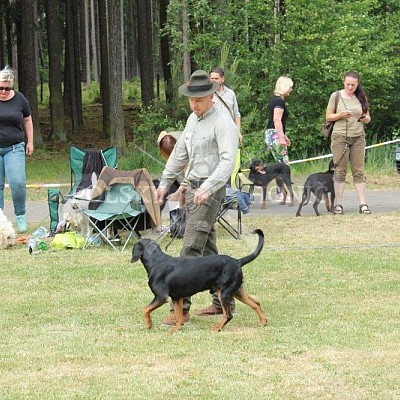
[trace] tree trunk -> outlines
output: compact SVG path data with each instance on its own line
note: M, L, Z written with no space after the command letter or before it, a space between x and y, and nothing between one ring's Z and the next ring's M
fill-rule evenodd
M39 122L39 116L37 96L37 70L36 47L34 41L36 36L35 33L34 8L38 6L36 0L19 0L18 3L21 19L17 22L18 42L18 63L19 75L18 84L19 90L28 98L31 107L34 130L34 142L37 147L43 145L43 140L41 134Z
M137 0L138 18L138 39L139 49L138 54L140 70L141 92L142 98L142 102L145 106L149 106L155 97L154 92L154 74L152 28L152 18L151 1L145 0Z
M120 155L124 149L126 144L125 135L125 131L122 100L122 53L123 49L121 40L122 36L120 19L122 14L122 0L116 0L108 2L109 30L108 42L110 65L110 85L113 89L110 93L110 109L111 119L113 122L111 126L111 145L118 148Z
M91 27L90 31L91 37L92 61L93 77L95 82L99 82L98 60L96 33L96 28L95 7L94 0L90 0L90 27Z
M6 10L5 12L6 6L6 5L1 2L0 3L0 36L2 39L0 42L0 67L2 67L6 64L5 61L5 40L3 40L6 36L5 23Z
M47 27L49 60L49 86L50 98L49 102L51 125L51 137L58 140L63 141L67 140L66 132L64 122L64 117L65 119L63 104L62 83L61 54L63 38L61 15L59 3L53 0L46 0Z
M83 0L82 4L83 10L83 15L81 20L83 21L82 27L84 31L84 35L82 35L82 50L83 54L82 58L83 64L83 70L85 74L85 79L86 85L90 85L91 81L91 72L90 51L89 28L90 23L89 20L89 0Z
M172 102L174 97L172 77L170 65L171 63L169 43L169 36L163 35L160 40L161 56L161 60L162 64L163 74L165 85L165 92L167 104L168 103ZM160 0L160 24L161 30L166 25L167 21L167 9L169 0Z
M111 123L110 100L110 77L109 68L108 45L107 11L107 0L98 0L99 16L100 50L101 67L100 82L100 88L103 116L103 138L111 138Z
M137 14L137 6L135 1L133 1L126 5L125 11L126 17L125 19L126 23L126 78L129 80L137 76L139 71L137 55L138 51L137 38L137 23L138 19Z
M65 53L64 102L65 112L71 117L72 131L73 134L80 134L83 129L83 121L81 95L81 85L79 53L78 24L78 12L74 6L74 0L66 0L66 36Z
M80 17L80 9L79 5L80 1L73 0L71 4L72 4L72 15L76 17L72 19L73 33L73 41L74 45L73 47L74 53L73 55L74 59L73 66L75 70L74 74L75 78L74 80L75 88L74 93L76 97L75 103L77 108L76 112L78 119L78 131L81 132L83 131L83 121L82 98L82 90L81 85L82 81L81 56L81 48L79 44L81 43L80 36Z
M183 66L184 80L186 83L189 79L191 74L191 57L189 49L190 37L189 14L189 6L187 0L183 0L182 11L182 17L183 47L184 51L183 60Z

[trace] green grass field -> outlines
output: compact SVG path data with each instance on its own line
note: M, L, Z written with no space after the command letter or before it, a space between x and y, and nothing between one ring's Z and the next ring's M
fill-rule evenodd
M1 330L0 399L164 399L168 398L183 399L398 399L400 395L399 381L400 371L400 285L398 268L400 228L398 212L367 216L351 214L338 218L327 215L318 218L246 217L243 238L237 241L218 229L220 251L239 258L255 248L256 237L249 232L256 227L263 228L267 242L260 257L244 268L246 289L260 300L269 320L268 326L260 327L257 315L247 306L239 304L233 319L220 334L210 329L219 317L196 317L193 311L209 304L210 294L202 293L193 297L191 323L173 335L159 324L168 314L167 304L153 313L154 329L149 331L144 328L141 311L152 298L142 263L130 264L130 251L115 253L105 247L85 250L48 251L30 256L24 245L1 251ZM181 242L177 239L167 251L171 254L179 254ZM162 248L169 242L164 238Z
M210 294L202 293L193 297L192 320L180 333L173 335L159 324L168 314L167 304L153 313L154 329L149 331L144 328L142 311L152 298L144 268L140 263L130 264L130 252L116 253L105 247L85 250L47 251L30 256L24 244L0 251L0 277L2 284L0 306L0 399L7 399L211 399L394 399L400 398L399 378L400 374L400 285L398 267L400 255L400 224L398 212L369 215L347 214L338 219L328 215L312 218L246 216L243 237L238 242L219 229L219 252L239 257L253 251L257 238L249 233L256 227L265 230L266 244L260 257L244 268L246 290L260 300L269 320L267 327L261 327L255 312L240 303L233 319L220 334L210 330L220 317L195 317L194 311L209 304ZM27 163L28 184L70 183L68 152L54 154L38 151ZM395 169L392 148L374 150L367 157L368 190L400 187L400 178ZM307 174L325 169L325 161L292 166L294 185L302 185ZM28 200L46 199L47 190L29 187ZM143 155L132 154L120 163L133 169L136 162L143 162ZM179 253L181 243L178 239L167 249L172 256ZM168 242L165 238L161 244L164 249Z

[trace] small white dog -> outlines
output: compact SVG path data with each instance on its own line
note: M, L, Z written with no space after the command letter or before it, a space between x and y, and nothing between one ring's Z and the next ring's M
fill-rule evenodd
M12 224L7 218L8 217L4 214L2 209L0 209L0 250L5 249L6 247L14 245L15 243L16 234Z
M63 206L61 214L63 218L58 224L57 231L62 231L66 225L69 226L69 229L75 231L80 232L82 236L89 236L92 230L89 223L88 219L83 217L82 210L87 209L92 198L92 193L93 189L96 185L97 181L97 176L93 171L91 178L92 183L91 188L83 189L76 193L73 197L68 199Z

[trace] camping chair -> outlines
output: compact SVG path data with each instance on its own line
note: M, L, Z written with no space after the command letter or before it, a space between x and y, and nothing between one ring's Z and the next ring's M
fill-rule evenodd
M88 188L91 184L91 178L93 171L98 178L104 166L107 166L111 168L117 168L117 147L109 147L99 151L87 149L83 149L72 146L70 149L70 157L69 155L71 171L71 187L69 195L73 195L79 190Z
M218 214L215 220L221 226L233 237L236 239L239 239L242 232L242 213L238 204L236 197L226 197L222 204ZM241 158L240 149L238 149L236 157L235 166L232 174L228 184L229 184L231 188L241 191L243 190L245 186L249 186L254 184L248 179L246 174L241 170ZM233 219L232 215L228 212L233 209L237 210L237 214L236 227L229 220Z
M81 189L87 189L92 183L92 177L94 172L97 178L105 165L111 168L117 168L117 147L109 147L98 151L80 148L71 146L69 156L71 176L71 181L69 193L64 196L59 189L53 188L48 188L48 202L50 218L50 231L53 235L56 231L59 220L59 208L60 202L64 204L76 194Z
M144 231L152 227L159 231L161 230L161 223L160 208L155 199L155 187L146 169L139 169L131 171L122 171L104 167L92 192L93 197L89 204L89 208L80 210L84 219L88 222L93 234L87 236L84 249L99 238L116 250L115 242L120 242L120 230L128 231L128 235L121 250L124 251L130 239L140 240L140 231Z

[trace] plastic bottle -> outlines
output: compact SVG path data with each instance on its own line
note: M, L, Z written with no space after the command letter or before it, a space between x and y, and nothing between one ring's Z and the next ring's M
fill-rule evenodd
M35 239L39 240L45 238L49 236L49 232L47 228L43 227L40 227L33 231L32 235Z
M31 236L28 238L27 245L29 253L30 254L32 254L36 247L36 239L33 237Z
M102 242L100 238L95 236L89 236L88 241L89 244L95 247L96 247L100 246Z

